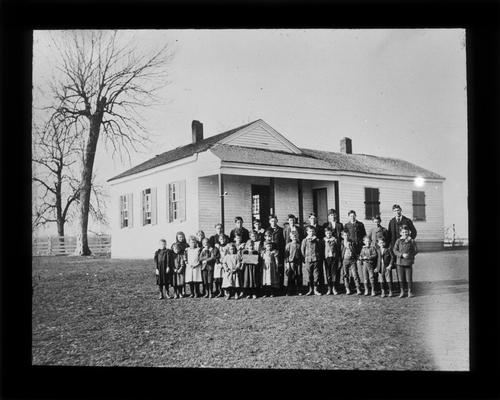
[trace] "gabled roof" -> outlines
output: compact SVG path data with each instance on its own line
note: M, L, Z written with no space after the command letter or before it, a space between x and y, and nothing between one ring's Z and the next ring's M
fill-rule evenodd
M222 140L234 133L258 121L256 120L241 126L207 138L196 143L192 143L172 149L127 170L118 175L111 178L107 181L111 181L141 172L190 156L197 153L204 152L221 140Z
M221 159L221 161L262 165L281 166L320 169L325 169L337 171L356 172L368 174L381 175L401 176L413 178L417 176L421 176L428 179L446 179L435 173L403 160L360 154L348 154L315 150L302 148L302 155L299 155L253 148L247 148L236 146L218 144L210 149L212 153Z
M301 148L301 154L262 149L263 148L246 147L220 143L230 136L262 120L257 120L205 139L197 143L193 143L170 150L140 164L108 180L107 182L139 173L195 154L209 150L222 161L240 163L263 165L320 169L335 171L355 172L367 174L397 176L413 178L419 176L429 179L446 179L433 172L403 160L362 154L348 154Z

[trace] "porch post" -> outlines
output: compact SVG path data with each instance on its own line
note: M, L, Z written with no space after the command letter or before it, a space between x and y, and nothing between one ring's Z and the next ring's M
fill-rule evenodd
M222 225L222 232L224 232L224 225L225 227L224 218L225 218L224 213L224 194L223 175L219 172L218 177L219 194L220 202L220 222Z
M270 210L271 210L270 214L276 214L275 205L275 181L273 177L270 177Z
M303 221L303 205L302 186L302 181L301 179L297 179L298 197L299 216L298 214L299 225L302 227Z
M337 181L333 181L334 185L335 195L334 193L335 201L335 208L337 212L337 216L339 222L340 220L340 213L339 206L340 208L339 199L339 182Z

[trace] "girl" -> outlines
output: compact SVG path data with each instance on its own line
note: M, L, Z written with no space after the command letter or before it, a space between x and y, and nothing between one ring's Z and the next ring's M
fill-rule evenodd
M202 249L200 253L201 271L204 294L204 298L211 298L212 296L213 266L215 262L216 256L215 252L217 249L210 247L209 243L209 239L205 238L202 241Z
M272 242L267 241L263 244L265 249L262 253L262 284L264 292L264 297L274 297L275 290L279 288L278 261L278 256L277 251L274 250Z
M205 237L205 235L204 231L200 230L196 233L197 247L201 248L203 247L202 242Z
M396 242L393 248L394 255L396 256L396 262L399 278L400 294L400 298L404 297L404 287L403 282L407 280L408 288L408 297L413 297L412 288L412 266L413 266L415 257L418 252L415 240L408 236L410 232L408 226L402 225L400 232L400 237Z
M176 299L177 299L183 296L183 290L185 282L184 276L185 270L185 259L184 254L181 250L181 246L177 243L174 243L173 248L173 258L172 262L173 266L172 283L174 290L174 295Z
M260 219L255 219L253 223L253 228L254 226L253 232L254 232L256 236L256 240L254 241L259 241L261 246L263 245L264 240L264 236L265 230L262 228Z
M199 289L199 285L202 281L201 275L200 254L200 248L197 247L197 241L195 237L191 236L189 240L189 246L186 250L186 258L185 281L187 283L189 283L190 289L190 296L191 298L200 296Z
M166 297L170 299L172 298L169 294L169 287L172 281L172 259L171 250L166 248L166 240L162 238L159 242L161 247L155 252L154 257L154 261L156 269L156 282L159 287L160 293L159 300L164 299L163 291L163 287L165 287L165 291Z
M231 294L233 287L235 292L234 297L236 301L239 297L238 296L238 289L240 286L238 271L240 267L240 258L236 250L236 246L233 244L229 246L229 254L225 255L222 260L222 263L224 271L224 276L223 280L222 287L225 291L226 295L226 300L229 300L231 298Z
M214 280L217 293L217 297L223 297L223 291L222 287L224 272L222 264L223 259L225 255L229 254L228 237L225 235L220 235L218 238L219 242L218 251L216 254L216 261L214 267Z
M246 294L246 298L248 299L257 297L256 293L257 281L256 283L257 266L259 263L259 252L255 249L256 243L251 240L248 240L245 248L242 252L242 257L248 257L244 263L242 260L243 280L243 288L242 295Z
M175 243L179 244L179 249L180 253L184 254L185 250L188 246L185 235L182 231L180 231L176 233L176 240L172 245L172 250ZM185 296L185 287L183 283L182 290L182 296Z
M365 290L364 294L365 296L369 295L368 285L368 281L370 282L371 290L371 296L375 296L375 280L374 271L377 259L377 252L375 248L371 244L371 236L365 235L363 239L363 246L361 250L359 258L362 264L363 277Z

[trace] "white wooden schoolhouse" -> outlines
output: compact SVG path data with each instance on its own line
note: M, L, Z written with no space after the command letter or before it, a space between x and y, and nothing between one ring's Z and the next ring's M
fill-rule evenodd
M368 231L373 226L372 217L379 213L382 218L382 225L386 227L393 216L392 204L399 204L407 217L412 218L418 232L417 241L420 250L441 247L444 239L443 204L443 176L402 160L352 153L352 139L341 138L339 152L315 149L299 148L263 120L258 120L207 138L203 137L203 125L198 121L192 121L192 142L156 156L110 179L112 198L112 258L151 258L160 238L166 238L168 246L175 240L176 232L183 231L187 236L201 229L209 236L214 233L214 225L222 220L226 234L234 225L234 217L241 216L247 229L252 229L252 218L259 218L266 224L269 214L276 214L282 226L290 213L298 217L300 223L306 222L310 213L315 211L321 224L327 221L327 210L333 208L337 210L340 222L346 222L348 210L354 209Z

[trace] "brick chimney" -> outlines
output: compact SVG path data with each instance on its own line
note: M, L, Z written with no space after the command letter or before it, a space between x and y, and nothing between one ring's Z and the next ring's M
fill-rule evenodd
M203 139L203 125L200 121L194 120L192 122L192 143L196 143L202 141Z
M348 154L352 154L352 140L350 139L351 138L345 137L341 139L340 144L340 151L343 153Z

